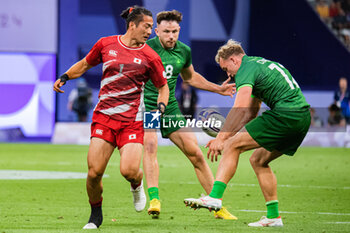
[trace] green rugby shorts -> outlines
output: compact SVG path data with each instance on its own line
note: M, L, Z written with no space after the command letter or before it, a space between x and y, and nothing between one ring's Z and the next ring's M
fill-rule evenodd
M170 134L180 129L181 127L179 123L180 122L184 122L183 125L186 125L186 120L180 110L177 102L174 102L167 106L165 111L162 117L161 118L161 126L160 130L163 138L168 138ZM146 111L151 111L157 109L157 106L153 105L148 105L150 104L145 103Z
M294 155L307 133L310 126L311 120L310 113L308 109L294 112L283 112L271 110L267 110L260 116L247 123L245 127L248 132L253 139L261 146L267 150L272 151L276 150L281 152L290 156Z

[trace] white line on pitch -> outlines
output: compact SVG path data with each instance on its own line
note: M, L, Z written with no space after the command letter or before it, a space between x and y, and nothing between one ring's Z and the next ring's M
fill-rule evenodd
M297 212L283 211L279 211L280 213L291 214L310 214L327 215L331 215L346 216L350 216L350 213L335 213L319 212ZM236 211L247 212L256 212L260 213L260 212L264 213L267 211L257 210L238 210Z
M49 171L42 171L28 170L30 171L22 170L0 170L0 180L28 180L45 179L43 180L52 179L86 179L87 173L75 172L71 172ZM109 177L106 173L103 177Z
M281 184L277 186L279 187L286 188L301 188L320 189L335 189L350 190L350 187L346 187L328 186L311 186L293 185L285 185ZM231 183L227 185L230 186L238 186L255 187L259 187L259 184L243 184L235 183ZM199 184L199 182L176 182L164 181L160 181L160 183L167 183L186 184Z
M328 224L350 224L350 222L325 222Z
M350 187L345 187L327 186L311 186L293 185L285 185L281 184L277 186L279 187L292 188L303 188L320 189L341 189L350 190ZM229 186L250 186L255 187L260 185L256 184L242 184L232 183L234 184L229 184Z

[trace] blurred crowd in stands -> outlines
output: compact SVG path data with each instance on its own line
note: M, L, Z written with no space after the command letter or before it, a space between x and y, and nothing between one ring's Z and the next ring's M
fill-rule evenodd
M350 92L348 88L348 83L346 78L342 76L339 80L339 89L335 91L334 96L334 102L329 108L330 115L329 124L333 123L332 120L335 121L336 124L340 124L340 126L344 126L346 124L350 124Z
M308 0L312 5L321 18L325 23L337 36L344 44L350 51L350 0Z
M334 92L334 96L333 100L331 104L328 108L328 113L327 124L324 124L322 118L318 114L318 110L320 113L322 109L310 108L311 118L311 126L315 128L320 128L325 126L330 127L345 127L346 125L350 125L350 92L348 86L347 78L342 76L339 80L339 88Z
M350 50L350 0L308 0L308 1L316 11L320 18L329 28L344 44L347 49ZM325 126L334 127L334 126L343 127L346 125L350 125L350 92L348 86L348 81L346 77L341 77L339 80L339 89L335 91L333 100L331 104L328 108L328 115L327 124L324 124L321 117L318 116L316 109L312 108L310 110L312 118L311 126L316 127L321 127Z

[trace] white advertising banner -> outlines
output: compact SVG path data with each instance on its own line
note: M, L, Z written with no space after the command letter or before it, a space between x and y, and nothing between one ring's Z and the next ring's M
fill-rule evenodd
M0 51L7 52L23 52L46 53L56 53L57 49L57 39L58 5L57 0L0 0Z

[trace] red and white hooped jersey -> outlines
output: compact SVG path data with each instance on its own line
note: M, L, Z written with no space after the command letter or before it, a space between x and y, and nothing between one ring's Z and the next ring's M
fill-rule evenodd
M112 119L122 121L141 121L143 118L142 110L144 109L143 97L144 85L150 78L156 87L161 87L167 83L164 68L160 57L151 47L145 44L139 47L129 47L123 44L120 38L121 35L100 38L97 42L86 56L86 60L91 66L95 66L102 62L103 64L103 72L99 96L99 101L93 111L100 112L111 117Z

